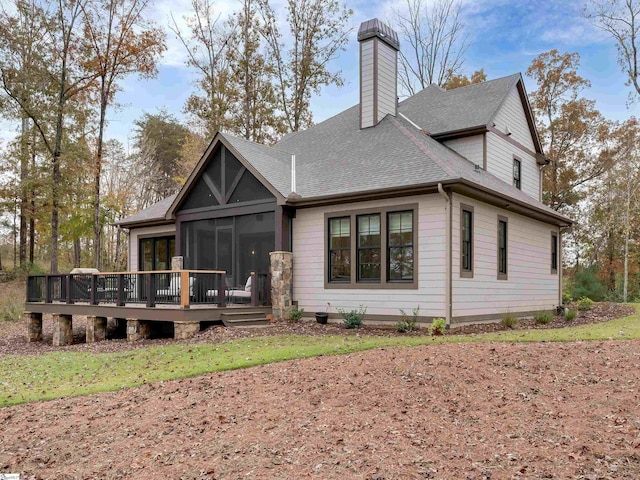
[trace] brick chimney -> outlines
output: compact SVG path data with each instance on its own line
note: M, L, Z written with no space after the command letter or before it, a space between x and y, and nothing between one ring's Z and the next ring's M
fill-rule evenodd
M396 117L397 111L397 53L399 49L399 42L397 33L387 25L375 18L362 23L358 32L358 40L360 44L360 128L367 128L377 125L388 113Z

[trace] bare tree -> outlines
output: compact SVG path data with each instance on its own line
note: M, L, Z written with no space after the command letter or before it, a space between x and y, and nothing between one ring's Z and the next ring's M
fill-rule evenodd
M400 86L405 94L412 95L433 83L443 86L450 82L451 78L460 73L470 43L461 16L461 0L437 0L430 2L423 0L406 0L406 12L395 10L395 22L399 33L401 46L399 76Z
M191 116L201 128L204 135L208 138L212 138L217 131L225 131L229 129L230 123L228 113L231 109L236 94L233 90L231 69L229 65L228 57L224 54L231 32L226 29L221 20L221 15L215 11L215 6L212 0L191 0L191 15L183 17L187 24L187 32L180 29L176 20L172 17L170 28L176 35L185 48L188 58L186 64L197 71L197 79L194 85L200 90L189 97L184 108L185 112Z
M353 12L337 0L287 0L286 5L287 20L292 44L288 50L282 40L283 36L279 27L281 23L276 12L268 0L259 0L259 8L265 27L264 34L269 47L271 58L275 65L280 110L284 113L289 131L293 132L312 125L312 115L310 111L310 100L312 93L319 93L322 87L331 85L342 86L344 81L341 72L332 72L329 68L329 62L335 58L337 53L345 48L351 30L345 27Z
M618 61L627 78L627 85L633 86L636 95L630 94L631 97L640 97L639 67L638 50L640 46L640 3L636 0L594 0L585 4L584 15L597 27L608 33L614 38L618 52Z
M91 47L90 59L85 63L86 67L95 72L99 83L99 115L97 149L94 165L94 252L93 264L97 268L101 268L101 245L102 225L100 211L100 184L107 109L112 102L115 92L118 88L117 82L132 73L137 73L144 78L154 77L157 73L156 64L158 58L165 49L164 31L143 16L150 7L150 0L101 0L86 3L83 7L85 32Z

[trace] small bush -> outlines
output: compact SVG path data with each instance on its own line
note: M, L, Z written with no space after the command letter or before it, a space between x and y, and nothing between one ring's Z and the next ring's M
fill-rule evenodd
M577 314L575 310L567 309L565 313L565 320L569 322L573 321L576 318Z
M24 311L24 303L16 298L10 296L9 298L3 301L0 305L0 321L17 321L21 319Z
M545 325L551 323L552 319L552 315L548 312L536 312L534 316L534 320L536 324L541 325Z
M569 303L573 300L571 295L569 291L564 290L562 294L563 304L565 304L565 305Z
M443 335L446 329L446 322L444 318L437 318L432 321L432 323L430 327L430 334L433 335Z
M500 323L507 328L512 329L516 327L518 323L518 319L514 314L510 313L506 313L502 318Z
M291 321L295 322L295 323L299 322L302 318L304 314L304 309L293 308L290 315Z
M588 297L584 297L577 301L578 310L582 311L586 311L590 310L594 302Z
M343 318L345 328L350 329L358 329L362 325L366 311L366 307L361 304L358 310L352 310L348 311L338 308L337 310Z
M417 330L417 324L419 313L420 307L418 306L413 309L411 318L406 313L403 309L400 309L401 315L401 319L396 323L396 327L397 331L405 333Z
M573 283L570 294L574 299L586 297L593 299L595 301L603 301L607 294L608 290L606 285L598 277L598 269L594 267L577 270L573 278Z

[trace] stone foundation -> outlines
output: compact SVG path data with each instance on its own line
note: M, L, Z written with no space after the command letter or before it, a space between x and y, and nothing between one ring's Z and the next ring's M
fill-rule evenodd
M131 342L142 340L150 337L151 326L149 321L145 321L136 319L127 319L127 340Z
M27 325L27 342L37 342L42 340L42 321L43 313L24 312L24 317L26 321Z
M174 339L178 340L191 338L200 331L200 322L185 322L173 321L174 329Z
M285 320L290 319L292 306L292 283L293 267L292 262L293 256L292 252L278 251L270 253L271 289L271 296L273 311L273 315L276 321Z
M53 346L58 346L71 345L73 342L72 317L71 315L63 314L53 314Z
M106 340L107 322L107 317L87 316L86 335L86 343L93 343Z

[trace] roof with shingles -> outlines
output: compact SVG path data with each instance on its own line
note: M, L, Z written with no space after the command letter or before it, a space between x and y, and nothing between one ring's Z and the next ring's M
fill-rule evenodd
M178 193L176 193L144 209L139 211L132 215L125 218L118 222L118 224L125 227L130 224L134 224L149 223L155 221L161 221L165 219L165 216L168 209Z
M354 106L306 130L287 135L273 147L262 145L227 134L220 134L232 148L286 199L291 193L291 155L296 154L296 194L303 199L369 192L391 188L417 186L442 182L463 181L495 192L557 217L562 217L547 206L484 170L476 168L474 164L430 136L489 125L509 93L521 80L520 73L493 80L447 91L433 85L399 103L399 117L387 116L374 127L359 129L359 105ZM124 220L122 224L129 224L151 218L160 218L162 207L167 212L175 196L147 209Z

